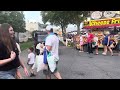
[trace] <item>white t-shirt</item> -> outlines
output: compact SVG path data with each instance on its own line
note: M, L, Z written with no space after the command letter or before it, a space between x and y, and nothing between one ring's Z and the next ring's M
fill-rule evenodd
M29 59L31 60L27 63L29 64L34 64L35 60L35 54L31 52L31 53L28 54L28 59Z
M95 45L98 45L98 37L95 36L94 39Z
M59 60L58 50L59 48L59 38L55 35L51 35L47 37L45 43L45 45L52 46L52 50L50 51L53 56L54 56Z

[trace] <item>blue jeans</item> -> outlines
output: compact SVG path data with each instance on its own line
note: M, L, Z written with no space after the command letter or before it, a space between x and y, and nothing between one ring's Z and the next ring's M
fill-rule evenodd
M0 71L0 79L15 79L16 69L11 69L13 70L5 71Z

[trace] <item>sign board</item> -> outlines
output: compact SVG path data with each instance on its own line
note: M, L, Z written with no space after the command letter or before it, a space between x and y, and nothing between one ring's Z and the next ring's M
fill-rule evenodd
M101 28L115 26L120 26L120 18L111 18L109 19L105 19L95 20L85 21L84 23L84 27L82 28L86 29L97 28Z

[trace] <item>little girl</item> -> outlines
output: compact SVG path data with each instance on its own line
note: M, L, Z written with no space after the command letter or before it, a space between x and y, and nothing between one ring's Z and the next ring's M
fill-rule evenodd
M30 77L35 76L34 72L32 68L34 64L35 60L35 54L33 53L34 49L33 47L30 47L28 51L29 52L28 56L28 60L27 65L28 63L29 69L31 74Z

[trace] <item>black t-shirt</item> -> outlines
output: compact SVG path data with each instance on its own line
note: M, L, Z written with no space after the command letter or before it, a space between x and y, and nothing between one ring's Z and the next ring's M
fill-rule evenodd
M19 55L18 49L14 47L13 49L15 50L13 50L16 54L16 58L12 61L8 63L1 66L0 67L0 71L7 71L13 69L14 69L20 66ZM7 49L5 45L0 42L0 60L6 59L10 58L10 54L7 54Z

